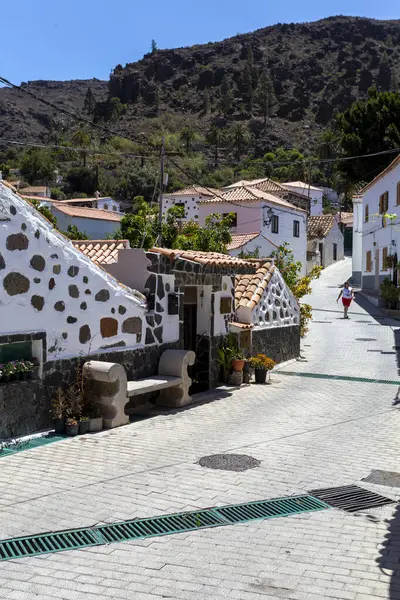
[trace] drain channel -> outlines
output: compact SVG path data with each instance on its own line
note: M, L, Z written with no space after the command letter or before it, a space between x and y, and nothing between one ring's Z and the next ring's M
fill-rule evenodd
M198 510L194 511L133 520L81 529L76 529L40 534L24 537L7 539L0 541L0 562L14 559L77 549L157 536L161 536L207 528L247 522L255 520L289 516L290 515L323 510L329 508L328 504L318 498L307 495L301 495L253 502Z
M365 383L386 384L391 385L395 385L400 386L400 380L391 380L377 379L357 377L350 376L336 375L323 374L319 373L301 372L294 372L279 370L279 375L296 376L298 377L309 378L325 379L343 381L349 381Z
M365 510L382 506L394 503L392 499L380 495L355 485L349 485L338 487L328 488L310 491L311 494L334 508L338 508L348 512L355 512L361 510Z

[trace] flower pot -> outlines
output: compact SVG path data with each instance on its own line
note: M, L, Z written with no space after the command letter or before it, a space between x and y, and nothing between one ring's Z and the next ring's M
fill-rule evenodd
M10 375L3 375L1 381L1 382L8 383L10 380Z
M97 432L102 430L103 426L103 417L100 417L96 418L91 418L89 421L89 432Z
M266 369L255 369L255 382L259 384L265 384L266 381L266 377L267 373Z
M89 431L90 420L88 419L89 420L84 420L79 422L79 434L87 434Z
M243 371L244 366L245 362L244 360L234 359L233 358L231 365L233 370L236 371Z
M245 361L244 367L243 370L243 383L249 384L250 383L251 371L251 367L249 361Z
M79 428L79 424L77 423L76 425L72 425L66 424L65 427L65 431L66 435L71 436L75 436L78 434Z
M60 418L58 419L54 419L54 428L55 434L64 434L65 432L65 422L64 418Z

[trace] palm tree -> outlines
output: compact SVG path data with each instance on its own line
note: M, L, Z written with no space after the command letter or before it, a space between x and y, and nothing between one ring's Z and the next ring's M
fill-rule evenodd
M224 131L215 125L213 125L208 131L206 135L206 139L209 144L214 147L214 152L215 166L219 165L218 164L218 153L221 146L224 140Z
M230 130L230 137L233 145L235 149L235 157L238 162L242 153L248 144L250 136L247 127L242 123L234 123Z
M91 138L89 134L82 130L78 130L73 133L72 139L73 143L78 147L83 149L81 154L83 161L83 166L86 167L87 151L86 153L85 149L91 147Z
M180 138L182 142L184 142L186 148L186 152L189 153L192 142L194 141L196 137L196 133L190 125L186 125L181 131L180 134Z

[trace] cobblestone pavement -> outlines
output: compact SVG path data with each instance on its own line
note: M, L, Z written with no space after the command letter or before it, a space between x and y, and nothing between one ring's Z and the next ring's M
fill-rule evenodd
M187 410L158 415L109 432L72 439L0 459L0 538L226 504L301 493L314 488L358 483L374 469L399 471L400 416L396 404L398 386L390 384L288 376L287 372L339 375L397 381L396 334L400 321L381 318L377 309L353 305L348 322L341 319L340 307L335 303L339 286L351 272L351 263L347 260L325 270L310 299L316 310L302 351L306 362L293 362L274 373L272 386L251 386L232 392L214 392L207 400ZM371 600L375 598L400 599L400 517L392 505L357 515L331 510L195 532L0 563L0 598L17 600L63 598L68 600L120 598L139 600L180 599L187 600L214 599L267 600L279 598L314 600L323 599ZM211 470L196 464L202 456L221 452L244 453L262 462L259 467L243 472ZM400 496L400 489L361 483L365 487L396 499Z

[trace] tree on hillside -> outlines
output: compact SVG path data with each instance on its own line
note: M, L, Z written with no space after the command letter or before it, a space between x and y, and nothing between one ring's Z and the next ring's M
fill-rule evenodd
M152 38L151 45L151 52L152 54L156 53L158 49L156 41L153 39Z
M87 90L86 95L84 101L83 110L86 114L91 115L93 115L95 111L96 101L93 94L91 87L89 86Z
M380 92L374 87L369 90L367 99L355 101L348 109L336 117L333 127L334 132L336 136L339 149L342 156L355 156L373 153L400 147L400 94L392 92ZM340 162L337 169L346 176L349 182L356 183L362 181L368 181L387 166L394 158L393 153L388 155L376 156L370 159L366 158Z
M232 108L233 102L233 93L231 84L229 79L227 75L225 74L222 80L220 93L221 95L219 104L219 108L221 112L224 116L228 115Z
M246 103L246 106L249 112L251 112L253 108L253 98L254 100L253 85L251 67L247 64L246 64L243 71L242 76L242 81L241 86L242 90L242 94Z
M87 157L87 150L91 145L91 138L89 134L83 130L79 129L80 130L75 131L72 136L72 140L75 146L82 149L81 155L83 162L83 167L86 167Z
M212 125L208 131L207 130L206 139L207 143L213 147L214 151L214 156L215 166L219 165L218 164L218 157L219 149L223 142L224 138L224 131L216 125Z
M77 192L87 194L88 197L93 197L96 189L96 173L90 169L86 167L73 167L67 172L66 177L66 182L71 194Z
M181 130L180 135L180 137L181 141L185 144L186 152L189 153L191 149L191 146L193 142L196 138L196 133L194 129L189 125L187 125Z
M377 79L377 86L380 91L386 91L390 90L391 86L391 79L392 73L390 64L388 56L386 51L382 56L380 63Z
M242 123L234 123L231 127L229 133L229 137L233 146L235 150L235 157L238 162L241 155L247 146L249 142L250 138L249 132L246 126Z
M53 179L55 166L51 154L46 150L35 148L30 148L24 152L21 162L21 172L30 184L37 182L48 182Z
M267 120L276 104L276 98L274 89L272 81L268 71L264 70L261 75L256 93L257 102L263 116L264 120L264 124L266 124Z

